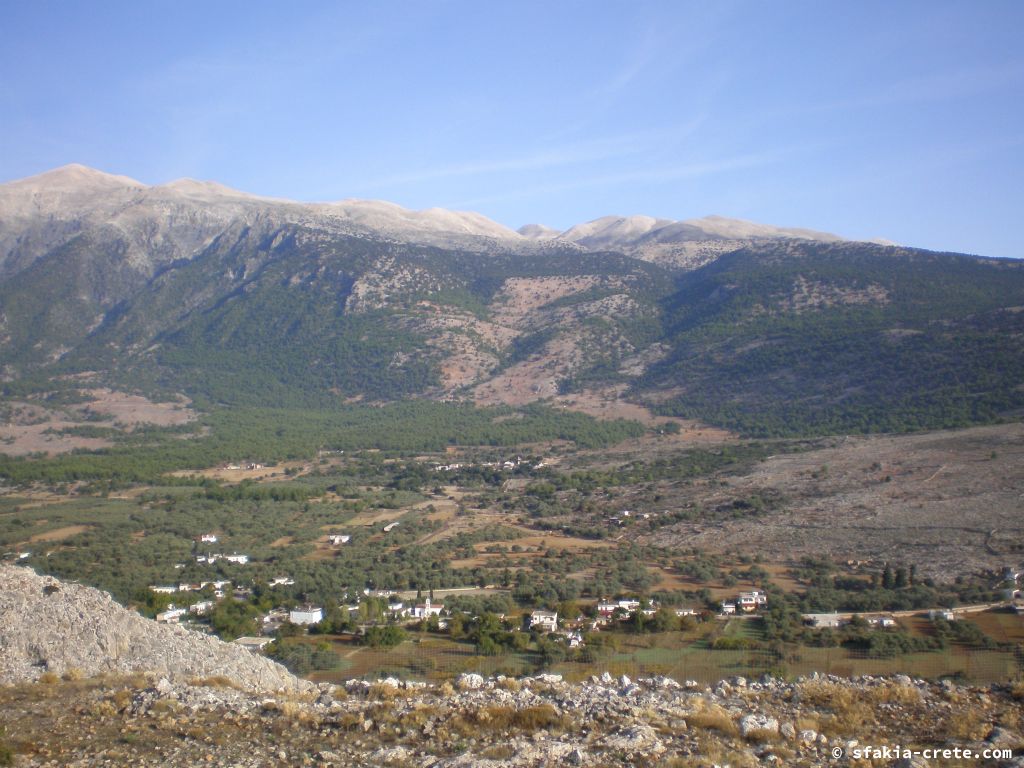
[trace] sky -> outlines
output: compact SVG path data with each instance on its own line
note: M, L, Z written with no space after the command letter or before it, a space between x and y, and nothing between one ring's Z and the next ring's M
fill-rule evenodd
M410 208L438 207L477 211L512 228L535 222L561 229L601 216L642 214L678 220L716 214L783 226L801 226L855 238L885 238L908 246L1024 258L1024 3L1018 0L803 2L574 1L260 2L0 0L0 182L17 179L74 162L155 184L183 177L211 180L251 193L309 201L367 198L389 200Z

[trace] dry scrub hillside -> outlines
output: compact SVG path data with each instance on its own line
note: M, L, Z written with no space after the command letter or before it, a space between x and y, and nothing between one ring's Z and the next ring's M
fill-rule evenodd
M790 766L1021 766L1024 759L1007 757L1023 747L1021 687L1005 686L977 689L901 677L848 680L820 678L787 682L767 677L756 681L734 678L710 688L658 678L634 681L605 674L582 684L567 684L554 674L519 680L464 675L454 686L421 686L390 679L373 683L355 680L337 688L326 684L304 696L251 696L233 689L227 681L208 681L208 685L185 685L144 677L59 681L0 688L0 713L6 725L6 746L18 766L132 766L248 768L306 766L388 766L395 768L538 768L550 766L648 766L652 768ZM860 759L856 750L896 746L911 750L971 750L970 759Z
M920 572L947 581L952 575L1014 564L1024 559L1024 518L1020 517L1024 495L1024 424L1010 424L914 435L834 438L814 451L778 455L760 463L748 474L725 477L681 490L684 499L712 508L728 499L758 495L785 499L773 510L758 516L705 524L700 521L678 523L646 537L660 544L718 551L762 552L767 558L830 555L836 558L916 564Z

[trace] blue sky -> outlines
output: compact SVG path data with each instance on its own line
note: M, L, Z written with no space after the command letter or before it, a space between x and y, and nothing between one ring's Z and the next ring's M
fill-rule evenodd
M1024 258L1024 2L680 2L251 2L7 2L0 3L0 181L19 178L75 161L156 184L182 177L213 179L248 192L305 200L384 198L415 209L436 206L478 211L513 228L534 221L560 228L608 214L644 214L681 220L713 213L781 225L804 226L852 237L885 237L907 245Z

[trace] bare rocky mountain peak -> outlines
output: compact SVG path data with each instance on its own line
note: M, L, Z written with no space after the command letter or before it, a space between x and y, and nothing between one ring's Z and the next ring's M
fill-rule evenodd
M16 261L21 269L44 253L89 229L111 227L130 242L125 257L141 268L157 269L166 261L150 253L137 253L143 242L160 241L169 260L191 257L231 224L302 225L337 234L351 234L445 247L466 246L529 249L546 244L573 245L591 250L619 250L649 261L666 261L665 246L735 240L738 246L749 240L796 239L835 242L843 238L806 229L778 227L716 216L679 221L642 215L606 216L561 231L533 223L515 231L478 213L437 208L414 210L380 200L345 199L337 202L308 203L249 194L214 182L186 178L151 186L125 176L109 174L78 164L71 164L38 175L0 185L0 274Z
M758 238L814 240L824 242L839 242L845 239L836 235L803 228L779 227L715 215L700 218L692 219L682 222L698 229L707 235L731 239L754 239Z
M593 250L604 249L621 250L637 257L656 261L658 246L728 241L739 247L750 241L765 241L790 239L826 242L841 242L843 238L827 233L807 229L779 227L714 215L705 217L680 221L637 215L633 216L607 216L574 226L557 236L558 239L574 242Z
M530 240L548 240L556 238L561 234L559 230L540 224L528 224L521 227L517 230L518 234Z

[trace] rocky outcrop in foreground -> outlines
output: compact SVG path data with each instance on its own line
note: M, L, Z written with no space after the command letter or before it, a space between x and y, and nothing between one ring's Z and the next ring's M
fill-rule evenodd
M223 676L246 691L300 690L310 685L290 674L284 667L238 646L178 626L159 624L119 605L106 592L36 574L28 568L4 566L0 567L0 684L35 680L48 671L57 675L90 676L106 673L127 674L146 671L177 682L214 676Z
M790 682L769 677L753 681L737 677L711 687L662 677L636 680L606 674L573 684L554 674L522 679L464 674L450 684L351 680L340 686L299 681L277 665L237 647L177 627L158 625L123 608L96 590L39 576L25 568L0 568L0 684L0 765L49 767L142 766L249 768L296 766L413 766L427 768L540 768L544 766L726 766L945 765L1024 766L1024 683L995 685L982 689L899 676L849 679L815 676ZM960 750L961 760L922 757L924 749Z
M552 674L520 680L462 675L454 685L405 684L393 679L375 682L353 680L340 687L324 684L304 694L251 695L228 687L203 687L153 679L56 681L0 689L0 719L7 724L8 744L19 766L220 766L224 768L261 768L265 766L402 766L430 768L540 768L544 766L735 766L947 765L1024 766L1020 690L1007 685L980 689L903 678L813 678L790 682L767 678L751 682L737 677L711 688L660 678L633 680L606 675L573 685ZM960 749L979 755L968 760L927 759L911 754L858 756L857 750L898 746L911 750ZM1014 750L1013 756L993 757L993 750Z

